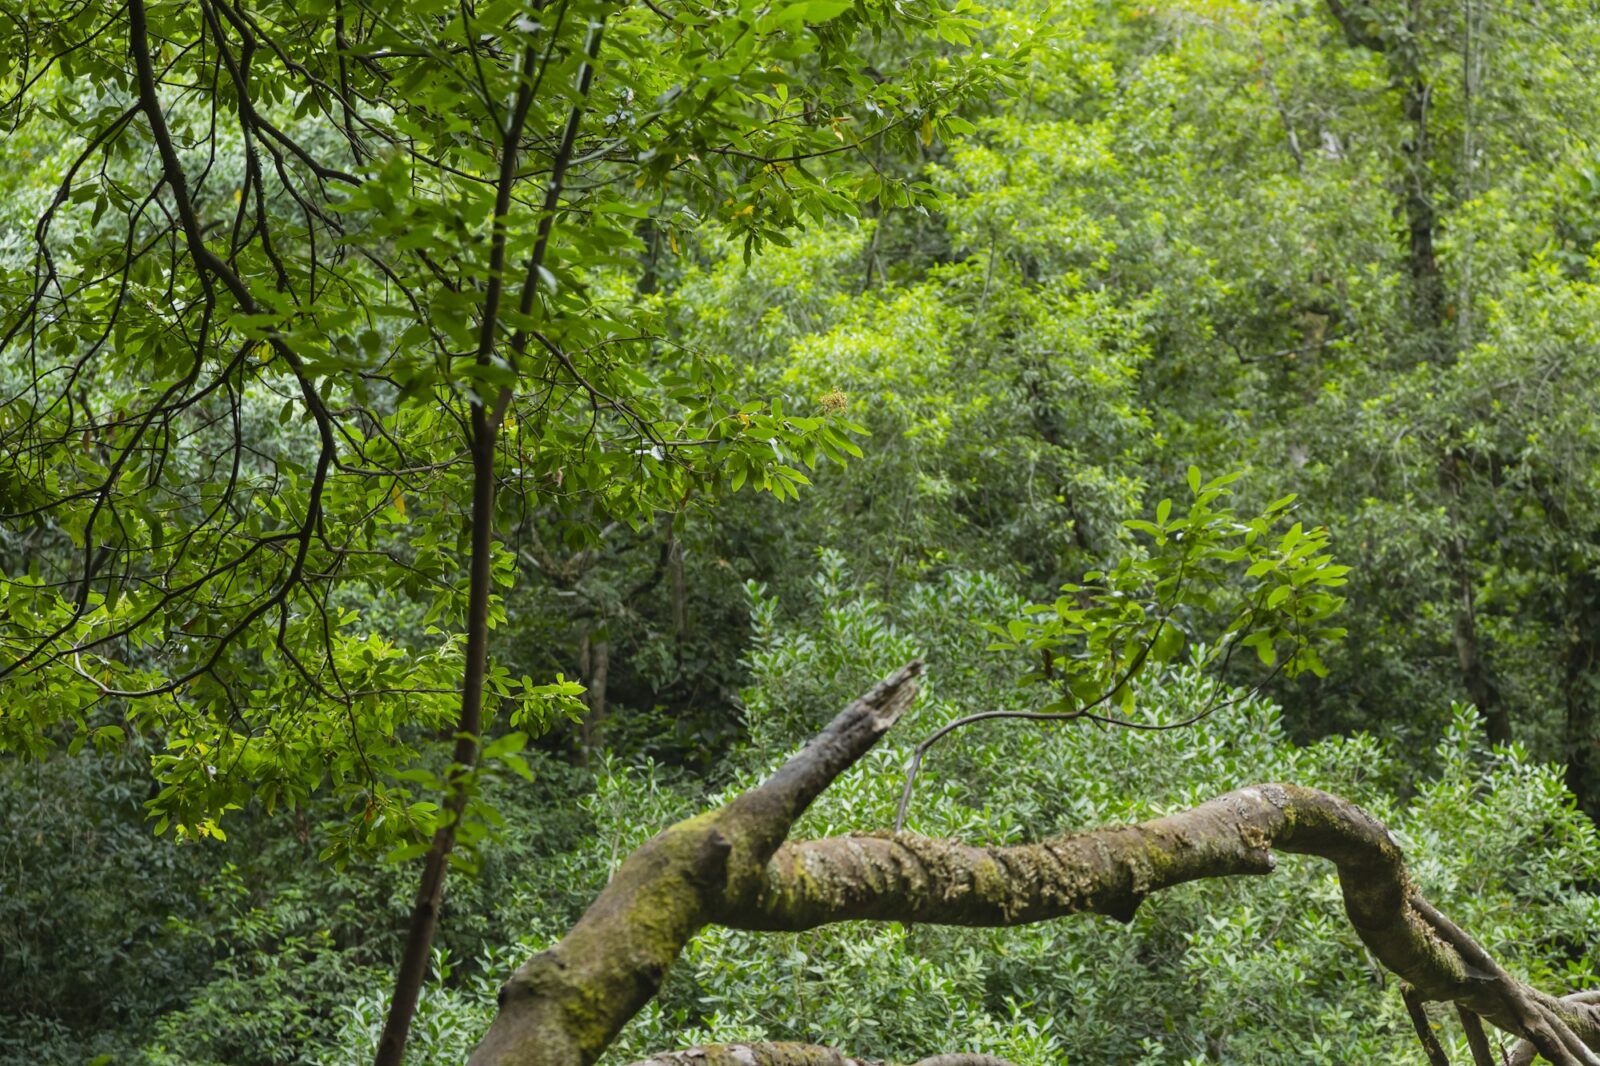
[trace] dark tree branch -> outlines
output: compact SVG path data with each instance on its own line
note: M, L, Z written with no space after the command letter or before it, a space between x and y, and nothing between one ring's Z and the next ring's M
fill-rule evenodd
M1389 46L1387 40L1366 22L1362 20L1341 0L1327 0L1328 7L1343 32L1348 43L1352 46L1380 53L1385 52Z
M1424 1002L1416 990L1408 985L1403 985L1401 991L1402 999L1415 1031L1431 1066L1450 1066L1449 1057L1442 1047L1427 1015Z
M1481 1021L1478 1016L1458 1005L1456 1011L1466 1036L1475 1066L1498 1066Z
M520 323L514 331L510 343L510 360L515 370L526 350L529 334L525 324L533 312L541 279L543 275L555 219L593 81L604 31L604 20L591 24L585 40L584 51L586 59L579 72L576 101L570 109L552 165L537 227L534 247L527 263L518 309ZM503 419L512 398L510 388L501 391L492 420L497 425ZM583 381L574 368L572 373Z

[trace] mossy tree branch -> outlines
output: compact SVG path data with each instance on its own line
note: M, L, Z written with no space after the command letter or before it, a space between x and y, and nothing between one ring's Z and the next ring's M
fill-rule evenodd
M876 742L910 704L922 666L913 662L854 703L768 781L721 808L674 825L631 854L591 908L558 945L530 959L502 989L499 1014L471 1061L477 1066L586 1066L596 1059L628 1019L654 995L677 952L707 923L752 930L795 931L851 919L973 926L1013 926L1087 912L1129 921L1144 898L1156 891L1199 879L1271 872L1277 851L1317 855L1337 866L1347 916L1367 948L1425 1001L1447 1001L1520 1038L1557 1066L1600 1066L1600 1006L1582 999L1557 999L1515 979L1416 891L1394 839L1376 819L1342 797L1290 784L1267 784L1233 791L1199 806L1135 825L1107 827L1030 844L988 848L898 832L784 843L795 820L823 789ZM834 1059L809 1058L803 1045L738 1045L761 1063L855 1062L835 1051L814 1049Z
M872 1060L851 1057L831 1048L810 1044L782 1042L762 1042L709 1045L662 1053L632 1064L632 1066L881 1066Z
M766 865L810 802L873 745L913 701L923 664L913 661L846 708L815 738L765 782L721 808L678 823L649 840L625 860L601 895L560 943L528 960L500 990L498 1015L470 1061L481 1066L521 1064L544 1066L586 1066L597 1058L627 1020L654 996L669 966L692 935L727 911L730 899L755 899L763 892Z
M783 1042L761 1042L709 1045L662 1053L636 1063L631 1066L884 1066L875 1060L851 1057L831 1048L810 1044ZM974 1054L944 1054L921 1059L911 1066L1014 1066L1010 1062L993 1056Z

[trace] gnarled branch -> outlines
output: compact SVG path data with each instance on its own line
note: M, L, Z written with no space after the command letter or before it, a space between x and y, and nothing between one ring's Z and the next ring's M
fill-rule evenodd
M913 662L850 706L768 781L723 807L676 824L632 853L588 912L559 944L529 960L501 990L499 1014L471 1061L478 1066L588 1066L657 988L680 949L707 923L752 930L795 931L851 919L975 926L1012 926L1088 912L1128 921L1150 893L1198 879L1271 872L1277 851L1316 855L1336 864L1348 919L1370 951L1414 990L1415 1001L1446 1001L1520 1037L1557 1066L1600 1064L1600 1007L1580 999L1559 1000L1515 979L1415 890L1397 845L1382 824L1346 799L1292 784L1267 784L1236 790L1188 810L1134 825L1106 827L1030 844L986 847L895 832L784 843L796 818L831 781L872 746L910 704L921 665Z
M725 807L677 823L630 854L591 907L560 943L528 960L500 990L498 1016L470 1060L476 1064L539 1064L543 1066L586 1066L597 1058L627 1020L654 996L669 966L690 938L721 915L726 898L756 897L762 888L766 864L810 802L883 736L911 703L923 665L913 661L842 711L819 735L760 786L741 795Z
M759 1042L699 1046L678 1051L660 1053L630 1066L884 1066L879 1061L848 1056L834 1049L812 1044L785 1042ZM910 1066L1014 1066L1009 1061L993 1056L971 1053L939 1054L918 1060Z
M660 1053L630 1066L882 1066L877 1061L849 1056L831 1048L810 1044L782 1042L761 1042L699 1046L678 1051Z

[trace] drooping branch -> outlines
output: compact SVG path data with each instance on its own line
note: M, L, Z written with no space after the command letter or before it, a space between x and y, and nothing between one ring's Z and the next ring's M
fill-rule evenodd
M1427 1015L1424 1002L1415 989L1408 985L1403 985L1401 994L1406 1009L1430 1066L1450 1066L1450 1061L1437 1036ZM1465 1016L1475 1018L1469 1011Z
M1277 851L1320 856L1337 866L1347 917L1368 949L1424 1001L1447 1001L1530 1043L1557 1066L1600 1064L1600 1006L1549 996L1510 976L1472 939L1422 898L1411 881L1400 851L1383 825L1346 799L1290 784L1267 784L1233 791L1194 808L1135 825L1106 827L1030 844L989 848L895 832L783 843L797 816L833 779L872 746L909 704L921 666L914 662L845 710L813 742L762 785L725 806L670 827L630 856L588 912L559 944L528 961L501 991L500 1012L472 1063L587 1066L656 990L681 947L707 923L760 931L796 931L852 919L972 926L1014 926L1082 913L1097 913L1128 921L1149 894L1190 881L1272 871Z
M1532 1042L1523 1039L1506 1059L1508 1066L1530 1066L1539 1053ZM1565 997L1563 1001L1570 1004L1585 1005L1600 1008L1600 991L1588 990Z

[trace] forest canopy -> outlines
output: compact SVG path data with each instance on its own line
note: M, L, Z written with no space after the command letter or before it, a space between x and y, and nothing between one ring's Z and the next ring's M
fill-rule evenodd
M1600 17L1586 5L1382 0L791 0L73 0L0 0L0 1061L96 1063L841 1063L1600 1063L1600 517Z

